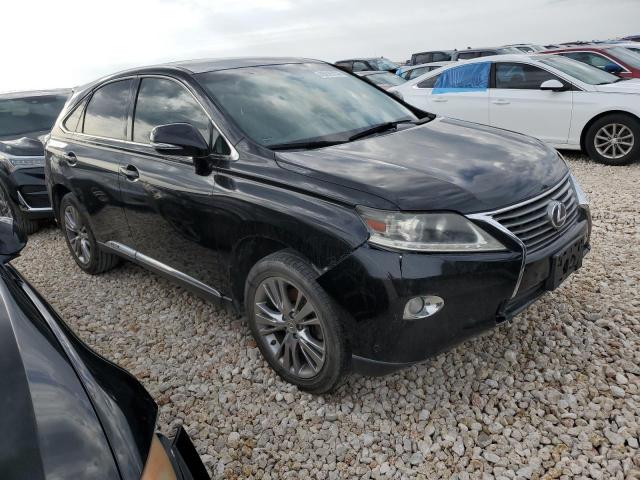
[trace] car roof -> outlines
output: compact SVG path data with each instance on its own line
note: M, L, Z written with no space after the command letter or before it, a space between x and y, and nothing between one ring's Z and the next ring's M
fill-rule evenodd
M0 93L0 100L16 99L36 97L42 96L59 95L70 95L72 91L71 89L51 89L47 90L20 91L12 92Z

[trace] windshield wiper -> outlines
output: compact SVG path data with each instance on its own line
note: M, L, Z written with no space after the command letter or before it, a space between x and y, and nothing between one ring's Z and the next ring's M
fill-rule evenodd
M407 119L393 122L388 122L372 126L349 137L348 141L354 141L376 133L381 133L385 131L397 128L398 125L402 123L413 123L413 120Z
M274 150L284 150L307 149L312 149L326 147L335 145L345 143L345 141L339 141L317 140L319 141L296 142L277 144L271 145L267 145L267 148Z

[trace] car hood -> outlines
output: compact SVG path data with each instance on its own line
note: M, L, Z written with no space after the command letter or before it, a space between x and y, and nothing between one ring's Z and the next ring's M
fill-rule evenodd
M22 138L7 140L0 140L0 153L4 153L13 156L31 156L29 157L38 156L42 156L44 153L43 143L36 138L26 137L20 137Z
M559 182L568 172L568 168L556 151L537 140L520 134L473 123L439 117L427 124L336 146L314 150L279 152L276 157L281 166L318 179L365 191L394 203L400 210L452 210L464 213L494 210L535 196Z
M615 93L640 94L640 79L634 79L631 79L609 84L595 86L596 91L600 92L609 93Z

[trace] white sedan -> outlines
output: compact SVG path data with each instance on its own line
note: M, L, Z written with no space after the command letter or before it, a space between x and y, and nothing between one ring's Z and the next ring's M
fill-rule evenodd
M446 66L411 80L390 90L410 104L425 111L524 133L538 138L560 149L585 150L593 160L612 165L629 164L640 157L640 80L626 80L577 61L554 55L502 55L480 58Z

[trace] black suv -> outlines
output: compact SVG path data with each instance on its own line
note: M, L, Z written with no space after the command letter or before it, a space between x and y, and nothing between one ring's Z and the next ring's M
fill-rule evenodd
M0 216L13 218L21 229L27 234L35 233L41 219L54 218L44 181L44 163L42 137L48 134L70 94L70 90L48 90L44 91L12 92L0 95Z
M107 271L123 257L167 276L205 296L231 302L245 315L262 354L281 377L313 393L331 390L350 367L363 373L381 373L415 363L512 317L545 292L555 288L580 265L589 244L590 220L587 203L558 152L530 137L462 121L433 116L409 106L359 78L320 61L259 58L192 61L131 70L103 79L75 94L59 118L46 145L46 171L51 200L75 261L84 271L94 274Z

